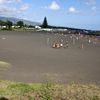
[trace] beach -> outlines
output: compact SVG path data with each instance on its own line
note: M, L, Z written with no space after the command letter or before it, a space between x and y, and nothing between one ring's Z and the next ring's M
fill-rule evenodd
M75 41L70 39L70 34L66 34L64 38L62 35L45 32L26 32L6 31L0 31L0 61L8 63L11 66L5 70L0 70L0 80L8 80L22 82L32 82L37 83L44 82L48 80L59 83L81 82L84 83L100 83L100 41L97 41L97 43L89 43L87 39L83 38L79 39L80 40L75 39ZM57 42L59 38L66 39L68 40L69 44L67 48L63 48L63 47L58 49L56 48L52 48L52 46L53 42Z

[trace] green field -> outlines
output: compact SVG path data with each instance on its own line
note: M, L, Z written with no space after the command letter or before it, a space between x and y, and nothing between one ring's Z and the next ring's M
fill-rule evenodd
M61 85L63 84L54 84L49 82L41 84L35 83L34 84L32 83L28 84L30 83L22 83L18 82L6 81L1 80L0 83L0 95L1 99L3 97L10 99L8 100L100 100L100 85L92 84L81 84L77 83L79 84L73 83L67 84L65 85L66 84Z

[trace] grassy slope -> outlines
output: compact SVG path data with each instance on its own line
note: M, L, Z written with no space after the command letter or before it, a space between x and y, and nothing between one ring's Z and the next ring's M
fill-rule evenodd
M75 83L64 85L60 85L48 83L44 84L31 84L21 83L17 82L19 83L8 81L2 81L1 79L0 84L0 97L5 97L9 99L10 100L100 100L100 86L95 84L73 84Z

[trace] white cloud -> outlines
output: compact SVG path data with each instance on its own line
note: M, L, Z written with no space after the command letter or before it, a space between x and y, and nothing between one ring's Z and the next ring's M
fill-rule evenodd
M2 7L1 9L0 7L0 15L7 16L12 15L12 16L16 13L18 13L17 9L15 8Z
M0 0L0 4L2 4L6 2L6 0Z
M91 5L92 6L96 4L96 0L85 0L85 1L87 5Z
M56 3L58 2L53 1L47 8L51 9L52 10L59 10L60 8L60 6Z
M75 7L71 7L68 9L68 13L78 14L79 12Z
M30 7L30 4L26 4L24 2L22 2L22 0L0 0L0 16L8 16L8 17L21 17L21 16L24 16L25 14L27 14L29 8ZM14 6L16 4L16 6ZM11 4L11 6L10 5ZM14 5L13 5L14 4Z
M22 11L25 11L29 9L29 4L26 4L22 5L22 7L18 10Z
M96 0L86 0L86 5L87 3L88 7L89 5L92 12L93 16L94 15L97 13Z
M94 15L97 13L97 7L96 6L92 6L91 8L93 16Z
M21 2L21 0L0 0L0 4L9 3L17 2Z
M94 5L91 9L94 11L95 11L97 7L95 6Z
M29 5L27 4L23 4L20 8L14 7L2 6L4 7L0 6L0 15L5 16L15 16L19 14L21 14L21 15L25 13L26 13L27 9L28 11Z
M82 3L83 3L88 6L89 9L94 16L98 11L96 4L97 4L97 0L77 0L80 1Z

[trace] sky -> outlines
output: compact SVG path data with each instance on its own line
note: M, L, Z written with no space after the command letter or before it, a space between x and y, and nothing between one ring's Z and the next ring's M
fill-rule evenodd
M24 19L37 22L41 22L42 23L45 16L47 17L48 24L50 25L61 26L77 28L87 29L96 30L100 30L100 0L0 0L0 16L13 17Z

